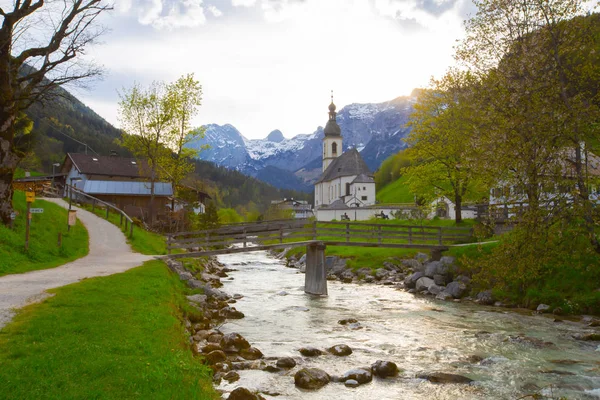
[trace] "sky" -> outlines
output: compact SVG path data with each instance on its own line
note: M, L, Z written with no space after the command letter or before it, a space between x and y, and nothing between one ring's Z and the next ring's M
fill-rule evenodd
M86 50L86 56L94 59L106 69L103 80L94 83L88 91L77 90L74 94L100 115L118 127L118 93L138 83L144 86L154 81L172 82L184 74L193 73L203 88L203 103L193 124L232 124L248 139L264 138L274 129L280 129L286 137L309 133L326 123L331 89L338 109L350 103L379 103L410 94L413 88L427 86L432 76L440 77L453 62L453 47L464 32L463 21L476 12L470 0L116 0L114 10L100 18L109 31L101 38L101 43Z

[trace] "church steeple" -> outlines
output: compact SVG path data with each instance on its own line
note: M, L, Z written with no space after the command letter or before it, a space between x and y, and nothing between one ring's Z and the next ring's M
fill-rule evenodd
M331 93L331 102L329 106L329 119L324 129L323 148L323 171L325 171L332 161L342 153L342 141L341 130L336 120L337 113L336 112L336 107L333 101L333 90Z

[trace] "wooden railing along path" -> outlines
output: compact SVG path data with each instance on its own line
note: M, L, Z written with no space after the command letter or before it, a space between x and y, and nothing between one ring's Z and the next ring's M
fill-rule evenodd
M395 248L419 248L440 251L447 250L448 245L472 240L472 229L466 228L423 226L411 226L387 224L374 224L354 222L310 222L306 220L285 220L250 224L230 225L211 230L175 233L167 235L167 246L169 257L175 258L226 254L279 248L305 246L316 242L332 246L349 246ZM192 249L192 252L171 255L173 249Z

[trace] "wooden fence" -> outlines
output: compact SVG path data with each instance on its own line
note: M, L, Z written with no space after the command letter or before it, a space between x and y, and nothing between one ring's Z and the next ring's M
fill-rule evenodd
M226 247L237 244L245 248L250 245L267 246L271 245L279 247L284 244L292 246L300 246L317 240L327 245L376 247L437 248L456 243L472 240L472 230L468 228L436 227L432 226L413 226L386 224L373 224L353 222L310 222L303 220L282 221L267 222L256 224L230 225L216 229L192 232L182 232L167 235L167 246L169 254L175 249L201 249L205 250Z

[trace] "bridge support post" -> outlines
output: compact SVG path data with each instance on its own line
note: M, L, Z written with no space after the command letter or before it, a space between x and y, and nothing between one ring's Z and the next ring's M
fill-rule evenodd
M432 261L440 261L442 256L442 251L444 251L444 249L438 248L433 248L431 251L431 257Z
M305 293L325 296L328 294L327 289L326 268L325 263L325 250L326 246L322 243L317 242L307 245L306 263L305 282Z

